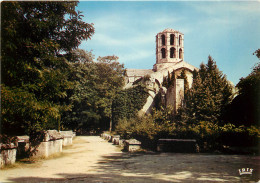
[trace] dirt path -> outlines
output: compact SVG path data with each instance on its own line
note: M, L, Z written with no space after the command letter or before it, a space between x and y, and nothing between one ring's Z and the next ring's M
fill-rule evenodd
M73 146L66 148L61 156L52 159L42 160L32 164L22 164L14 168L0 171L0 182L163 182L242 182L255 182L259 180L259 165L260 157L256 156L226 155L195 154L153 153L122 153L119 148L98 137L91 136L86 138L82 136L75 139ZM239 168L254 168L253 176L239 176L238 171Z

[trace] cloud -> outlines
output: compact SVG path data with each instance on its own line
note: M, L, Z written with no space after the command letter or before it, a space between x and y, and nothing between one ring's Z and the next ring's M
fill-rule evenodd
M223 1L203 3L191 3L191 6L193 6L193 8L200 12L205 13L208 15L212 15L219 16L224 14L228 12L231 15L235 13L236 14L246 13L247 14L255 14L255 13L259 14L260 8L260 3L253 0L251 2L249 1L241 1L234 3L236 2L229 1L223 2Z
M138 61L141 60L146 59L152 56L154 56L154 50L134 50L136 51L132 51L128 53L126 53L121 55L120 60L125 63L130 62Z
M121 40L116 39L108 36L109 35L101 34L95 34L93 37L92 41L95 42L96 45L105 46L119 46L123 45L123 41Z
M130 47L143 46L145 45L154 43L154 36L156 36L152 33L148 33L136 32L137 33L131 32L132 33L122 31L112 32L100 31L100 33L96 33L93 37L91 41L94 42L95 42L96 45L104 46L121 47Z

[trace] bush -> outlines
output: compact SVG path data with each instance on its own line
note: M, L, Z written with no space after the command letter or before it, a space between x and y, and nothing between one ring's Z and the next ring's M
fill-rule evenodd
M139 85L138 86L124 90L118 92L113 101L112 106L112 116L115 127L116 125L120 119L128 119L133 118L137 115L138 111L142 109L142 108L146 102L147 98L149 95L147 90L145 86Z
M165 108L167 109L156 110L150 115L140 117L136 117L128 119L120 119L116 127L116 131L122 138L127 139L134 138L142 142L142 144L145 148L156 149L157 140L161 138L193 139L195 138L201 150L223 150L223 145L230 146L254 146L258 143L260 136L260 129L254 126L249 127L241 126L236 127L235 125L230 124L226 124L221 126L215 123L206 121L200 121L197 125L190 123L185 123L175 122L172 116L169 108Z

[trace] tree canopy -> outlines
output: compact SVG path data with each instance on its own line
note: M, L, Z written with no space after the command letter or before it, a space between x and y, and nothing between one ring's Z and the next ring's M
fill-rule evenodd
M65 112L62 119L62 123L63 127L75 130L80 129L96 130L98 129L107 130L109 127L109 122L111 119L112 101L115 96L116 92L122 88L124 84L124 72L125 74L124 66L117 61L119 57L115 56L98 57L97 61L95 63L93 53L78 49L73 53L75 58L76 62L72 64L72 69L70 81L77 83L72 91L71 89L71 95L68 99L68 103L72 105L71 111Z
M94 29L93 24L86 23L82 21L82 14L75 9L78 2L73 1L69 2L10 2L1 2L1 50L2 82L1 86L2 106L2 111L1 127L2 133L11 134L26 134L48 128L54 128L59 129L59 125L62 112L69 110L72 106L65 102L68 94L67 91L74 87L74 83L69 80L69 74L71 57L72 53L79 45L81 41L89 39L94 33Z
M252 70L252 71L248 76L244 78L240 78L240 80L236 87L238 88L238 94L232 102L232 103L229 108L229 114L227 118L227 120L228 120L237 125L243 125L248 126L253 125L260 126L260 115L259 117L260 111L260 62L258 62ZM260 59L260 49L258 49L254 54Z
M183 108L181 108L179 112L180 112L181 120L185 120L188 123L193 123L197 124L201 121L207 121L215 123L220 122L225 114L227 105L231 102L232 98L232 89L230 84L227 80L225 75L223 75L221 71L217 68L216 62L209 55L207 64L201 64L198 72L194 70L193 83L191 89L187 90Z

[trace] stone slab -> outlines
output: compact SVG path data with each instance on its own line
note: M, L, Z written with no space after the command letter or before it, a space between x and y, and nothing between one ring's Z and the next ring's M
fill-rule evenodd
M185 153L193 153L197 152L197 147L196 140L194 139L159 139L157 145L157 151L162 152L168 152Z
M125 140L124 143L124 149L129 152L133 152L137 151L141 149L141 142L135 139L131 139L129 140Z

